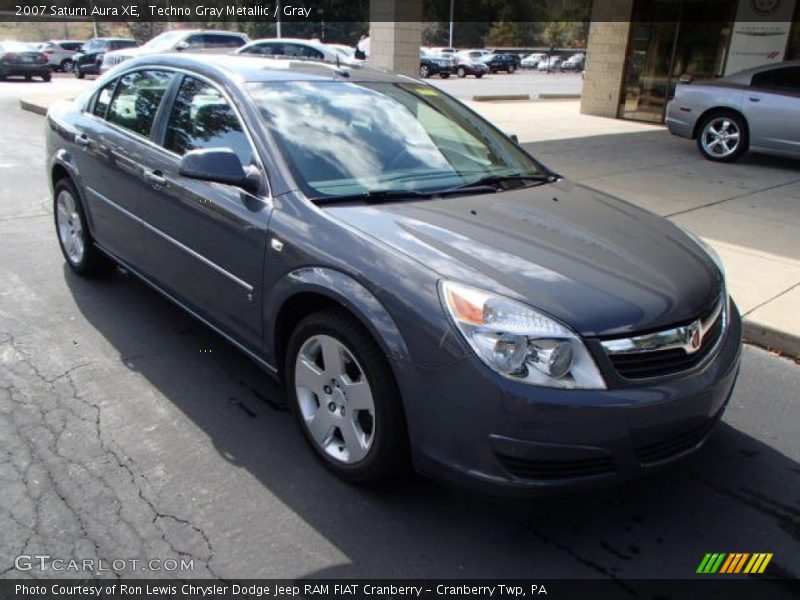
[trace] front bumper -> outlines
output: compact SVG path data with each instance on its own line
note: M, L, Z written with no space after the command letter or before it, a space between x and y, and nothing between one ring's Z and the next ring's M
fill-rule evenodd
M535 495L576 490L617 483L636 478L685 457L701 447L726 408L738 373L742 342L741 317L732 301L729 324L716 354L687 374L661 378L647 383L615 384L608 390L563 390L538 387L512 381L494 373L470 354L449 367L421 373L409 366L399 380L404 397L416 468L422 473L492 494ZM604 372L610 365L599 365Z

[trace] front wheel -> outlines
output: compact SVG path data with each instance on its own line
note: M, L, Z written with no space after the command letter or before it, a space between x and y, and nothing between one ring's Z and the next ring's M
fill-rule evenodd
M464 67L459 67L457 70L457 76L460 78L465 78L467 73Z
M475 75L476 79L480 79L483 75L483 73L476 73Z
M706 159L717 162L732 162L739 159L746 151L749 143L747 126L742 116L733 113L725 112L710 115L701 126L697 141L698 149Z
M70 59L64 59L60 64L60 68L62 72L67 73L72 71L73 69L73 61Z
M419 71L420 78L425 79L429 77L430 77L430 72L429 68L425 65L421 65Z
M46 73L45 73L41 76L43 81L46 82L50 82L51 80L51 74L52 73L48 72Z
M440 72L440 74L439 74L442 79L447 79L450 77L450 73L448 72Z
M67 179L62 179L56 183L54 191L54 218L59 244L65 259L72 270L79 275L90 277L107 273L114 269L114 264L94 246L87 224L84 210L79 196L72 182Z
M511 64L513 65L509 65L507 70L509 75L514 73L516 69L515 65Z
M333 309L315 313L307 317L297 326L290 339L285 364L285 378L289 399L301 429L310 445L326 467L345 480L365 483L378 481L404 470L408 463L407 436L401 401L391 370L381 349L361 324L346 312Z

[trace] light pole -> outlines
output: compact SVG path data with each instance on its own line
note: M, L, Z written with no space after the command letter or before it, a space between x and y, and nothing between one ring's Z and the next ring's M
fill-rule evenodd
M281 13L280 0L277 0L276 5L276 16L277 20L276 25L276 38L282 38L281 31Z
M453 46L453 29L454 7L454 0L450 0L450 11L449 34L449 47L452 48Z

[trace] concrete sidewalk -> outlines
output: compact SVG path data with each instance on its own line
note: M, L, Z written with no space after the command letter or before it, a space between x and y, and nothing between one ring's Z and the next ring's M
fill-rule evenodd
M517 134L521 142L540 160L570 179L624 199L666 217L706 239L720 253L726 269L730 290L744 317L746 338L754 343L793 357L800 357L800 162L749 154L735 164L714 164L700 157L693 142L673 137L661 126L582 115L577 101L466 103L507 132ZM25 109L41 113L60 96L42 95L23 99Z

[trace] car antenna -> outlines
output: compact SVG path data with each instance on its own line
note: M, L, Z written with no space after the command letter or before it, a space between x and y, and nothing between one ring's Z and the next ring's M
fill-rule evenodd
M336 64L338 70L339 69L341 68L340 62L340 58L338 53L337 52L335 56L336 60Z

